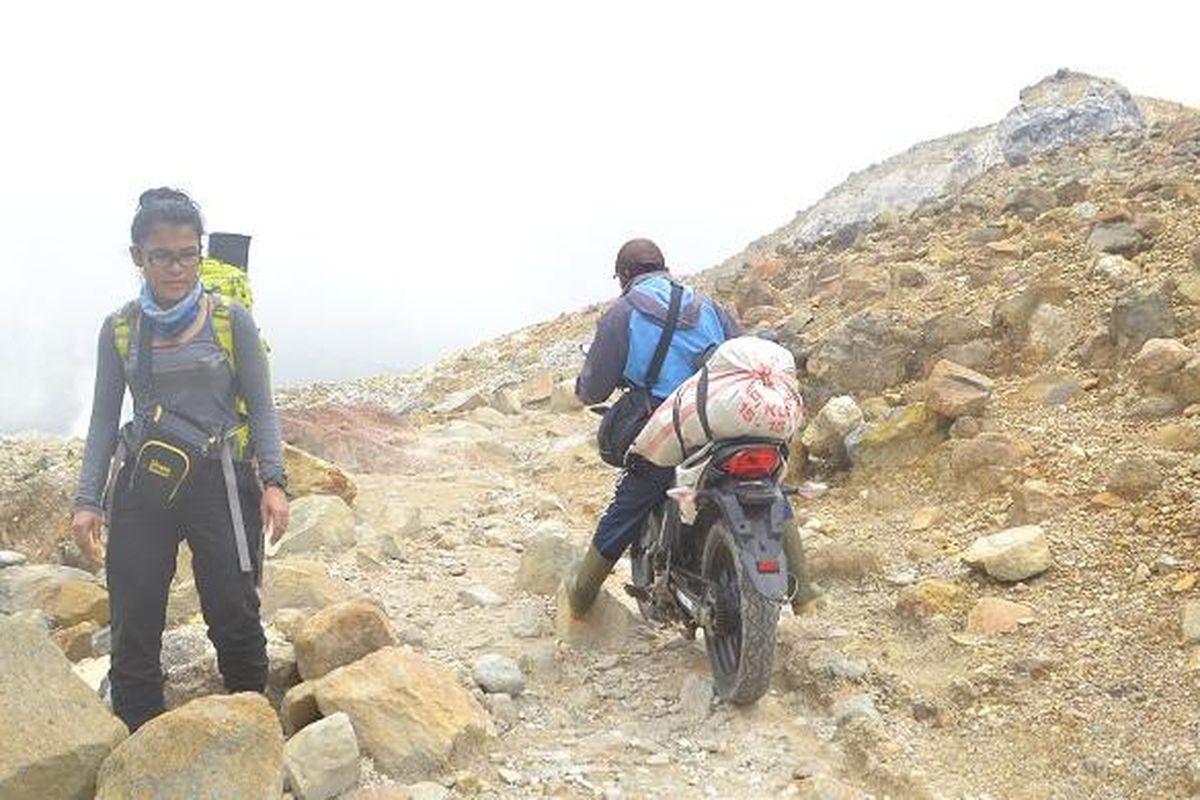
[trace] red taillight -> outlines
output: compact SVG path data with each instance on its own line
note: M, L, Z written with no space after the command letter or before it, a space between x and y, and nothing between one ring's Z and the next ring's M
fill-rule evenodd
M758 572L765 574L777 574L780 570L780 563L776 560L761 560L756 563Z
M755 447L738 450L719 465L719 469L732 477L740 479L761 479L771 476L779 466L781 462L780 454L776 448L770 447Z

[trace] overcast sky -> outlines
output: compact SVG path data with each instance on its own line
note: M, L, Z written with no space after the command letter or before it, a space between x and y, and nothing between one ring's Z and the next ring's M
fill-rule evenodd
M100 3L10 4L0 15L0 273L4 312L0 377L0 430L76 431L89 405L96 336L103 315L138 290L127 254L129 222L140 190L163 183L186 189L202 204L210 229L249 232L258 322L272 343L276 379L290 383L407 369L501 332L613 295L612 258L623 240L642 234L659 240L671 265L684 272L711 266L787 220L849 174L919 141L997 120L1016 103L1018 90L1062 66L1114 77L1135 92L1200 105L1196 5L1180 3L871 3L508 2L372 3Z

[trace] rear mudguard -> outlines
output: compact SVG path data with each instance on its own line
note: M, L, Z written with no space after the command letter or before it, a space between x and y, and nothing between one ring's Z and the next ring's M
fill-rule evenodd
M776 488L772 495L764 498L760 492L751 500L741 500L735 491L705 491L705 499L713 504L736 542L745 571L757 591L766 599L785 603L789 598L788 567L783 549L783 524L788 511L786 497ZM777 568L771 572L772 564Z

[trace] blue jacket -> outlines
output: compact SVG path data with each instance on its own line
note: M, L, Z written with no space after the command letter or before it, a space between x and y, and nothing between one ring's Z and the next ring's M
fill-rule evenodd
M666 320L672 282L666 271L645 274L636 278L629 288L600 319L582 371L576 382L576 395L587 405L602 403L620 386L641 386L658 343ZM679 321L658 380L650 390L655 399L665 398L696 371L697 358L706 350L742 333L741 327L727 311L710 298L685 287Z

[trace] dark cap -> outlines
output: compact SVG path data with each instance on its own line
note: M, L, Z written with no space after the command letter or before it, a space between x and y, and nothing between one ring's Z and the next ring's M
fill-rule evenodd
M662 252L653 241L643 238L629 240L620 249L617 255L615 267L618 274L632 274L649 271L666 269L665 262Z

